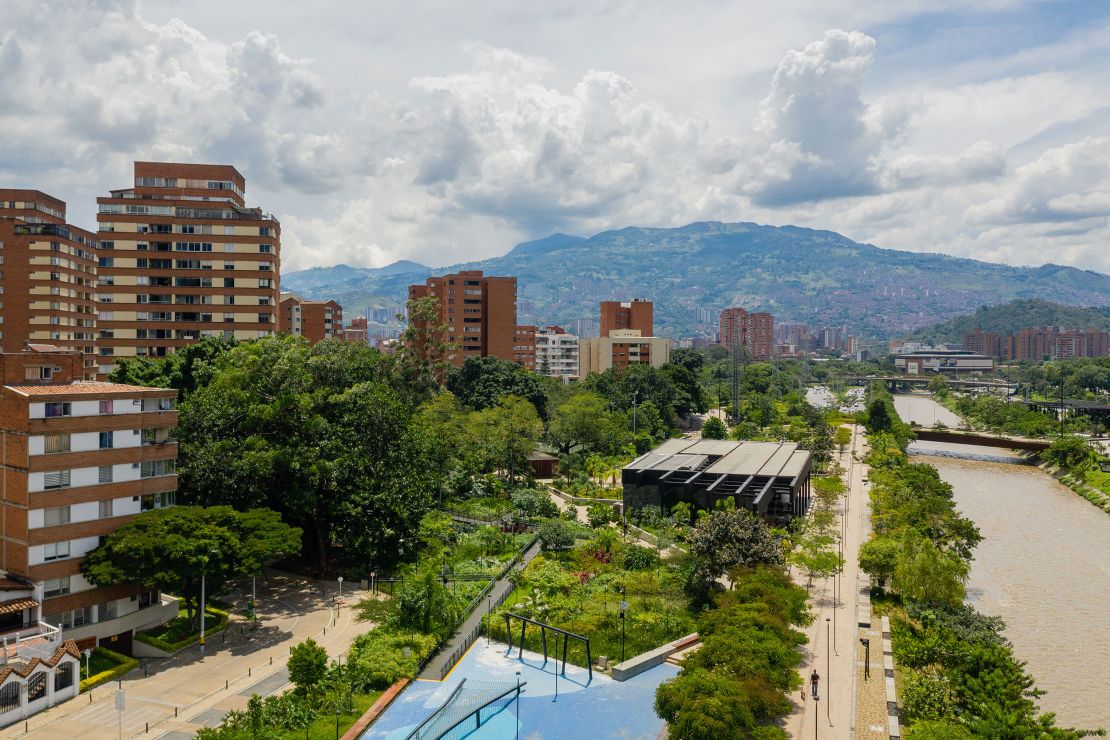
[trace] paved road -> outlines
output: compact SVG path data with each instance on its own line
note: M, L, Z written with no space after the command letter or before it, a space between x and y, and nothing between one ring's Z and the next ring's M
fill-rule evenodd
M121 681L125 696L122 736L145 735L148 722L151 737L180 737L202 726L216 724L227 711L245 707L254 686L261 693L273 693L285 686L284 669L290 647L312 636L334 656L344 653L353 639L370 627L356 621L352 609L342 604L337 610L331 605L332 591L325 600L315 582L277 574L258 586L259 628L254 631L239 632L239 624L233 623L225 633L210 639L204 656L193 645L169 659L145 659L146 677L143 668L133 671ZM119 718L113 697L117 686L114 682L30 718L28 735L22 723L6 729L1 736L51 739L79 737L83 740L117 738ZM344 600L349 604L357 602L360 594L354 593Z
M852 446L839 457L849 484L848 494L838 508L843 529L843 556L846 562L838 585L834 586L834 578L813 585L808 603L816 619L806 631L809 639L801 672L807 682L805 702L795 695L796 710L787 718L787 729L793 738L847 738L852 736L850 727L853 701L852 688L856 672L855 645L858 637L856 603L856 587L858 572L858 549L865 535L863 513L867 504L865 489L862 479L866 474L866 466L852 459L853 451L863 456L865 438L861 428L854 430ZM820 676L820 702L809 699L808 677L815 668ZM804 577L795 572L796 581L804 584ZM834 609L834 588L837 605ZM834 610L836 623L833 629Z

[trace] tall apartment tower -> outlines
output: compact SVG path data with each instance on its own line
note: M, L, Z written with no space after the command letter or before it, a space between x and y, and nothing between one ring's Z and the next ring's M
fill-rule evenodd
M467 357L491 356L511 361L515 359L514 344L517 329L516 316L516 277L484 276L482 271L463 271L455 274L427 278L425 284L409 286L409 301L427 297L436 298L439 324L447 327L443 338L449 347L446 359L451 365L460 366Z
M101 374L109 372L120 357L148 356L160 357L209 335L251 340L277 331L280 261L280 225L273 216L245 205L245 178L231 165L135 162L133 187L110 191L110 196L97 198L100 247L98 341Z
M33 344L51 345L84 353L82 369L77 378L93 378L97 371L94 344L97 326L96 302L97 274L96 235L65 223L66 206L63 201L36 190L0 189L0 321L0 352L18 352Z
M326 339L344 338L342 308L335 300L306 300L291 292L281 292L278 326L280 332L306 337L311 344L315 344Z
M175 469L177 445L170 432L177 426L176 390L82 381L82 354L73 351L45 350L0 354L0 449L3 453L3 489L0 493L0 567L4 576L0 584L0 630L19 631L23 637L49 643L64 635L85 647L99 643L129 655L132 631L160 624L177 614L177 600L134 586L95 587L80 572L81 559L105 537L142 511L175 505L177 480ZM9 603L15 589L10 580L27 592L19 603Z
M763 312L750 313L743 308L734 307L723 310L720 315L719 333L721 344L731 349L735 345L746 350L756 359L770 359L773 353L774 341L774 320L771 314Z
M638 330L642 336L653 336L653 302L636 299L629 302L613 301L603 301L600 305L600 337L609 337L610 330Z

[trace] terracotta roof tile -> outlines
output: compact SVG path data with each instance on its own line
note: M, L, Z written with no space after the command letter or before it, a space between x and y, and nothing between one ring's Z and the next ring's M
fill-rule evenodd
M15 599L3 602L0 602L0 615L10 614L23 611L23 610L37 607L40 603L33 599L25 598L27 599Z

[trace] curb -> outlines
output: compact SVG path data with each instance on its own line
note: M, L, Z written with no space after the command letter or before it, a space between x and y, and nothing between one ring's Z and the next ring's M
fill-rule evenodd
M402 678L387 689L375 702L346 732L342 737L342 740L355 740L381 715L409 683L409 679Z

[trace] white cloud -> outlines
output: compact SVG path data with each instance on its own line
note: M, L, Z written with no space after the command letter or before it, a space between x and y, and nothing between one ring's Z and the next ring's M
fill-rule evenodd
M248 199L282 215L285 270L338 262L376 266L402 257L439 265L502 254L514 242L558 230L584 234L624 225L678 225L697 219L750 220L828 228L884 246L1029 263L1054 260L1107 270L1107 120L1099 110L1110 72L1105 62L1110 25L1016 41L948 62L958 30L933 43L929 32L905 33L922 14L944 14L982 26L1032 8L1022 0L997 0L965 16L962 3L824 3L799 0L782 5L626 3L523 6L499 0L490 8L440 6L433 14L419 2L363 13L361 5L337 6L336 13L307 15L293 7L222 3L215 0L77 3L13 0L0 8L0 182L42 188L68 200L74 221L91 224L94 195L128 183L133 158L232 162L248 177ZM901 48L883 44L897 27L925 68L897 68Z

